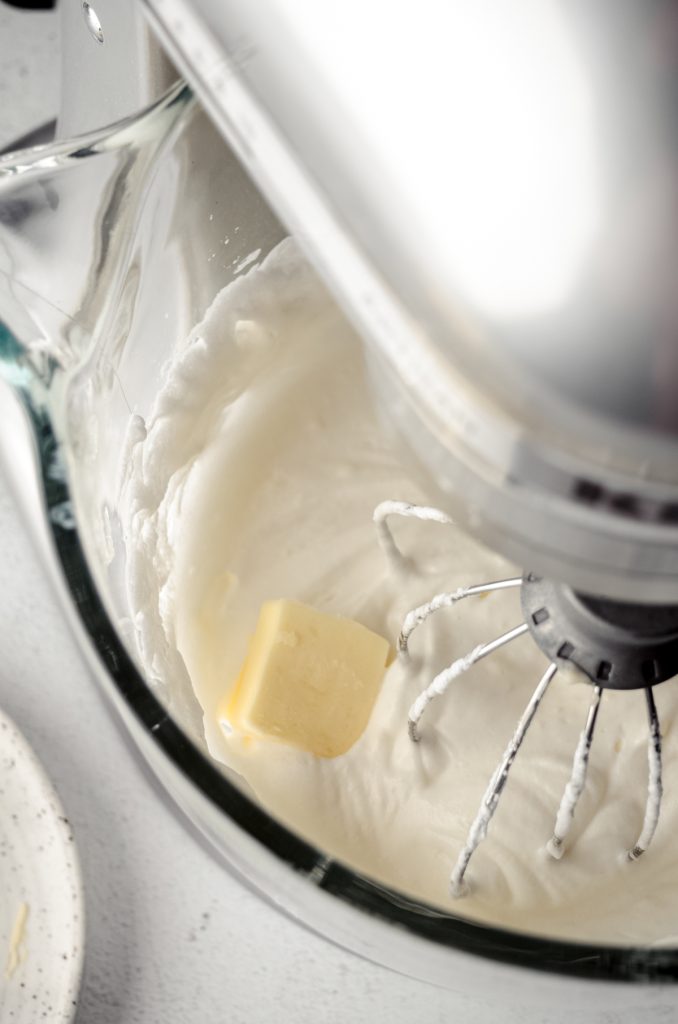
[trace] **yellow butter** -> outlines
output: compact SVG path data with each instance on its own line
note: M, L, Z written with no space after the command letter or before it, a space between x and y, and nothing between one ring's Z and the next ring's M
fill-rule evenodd
M224 703L220 714L239 732L270 736L321 757L332 758L344 753L360 738L368 723L392 651L388 641L351 619L325 614L299 602L281 599L267 602L262 606L256 630L235 687Z

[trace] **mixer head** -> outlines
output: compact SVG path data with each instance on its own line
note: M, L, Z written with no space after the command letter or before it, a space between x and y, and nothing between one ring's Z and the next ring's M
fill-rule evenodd
M578 594L565 585L528 573L522 577L466 586L438 594L406 614L398 640L398 654L403 661L409 661L409 643L414 631L436 612L471 597L520 587L524 621L495 639L475 647L441 671L418 696L407 715L410 740L420 742L420 723L430 703L445 694L452 683L484 658L528 633L550 662L526 706L503 757L491 777L478 812L451 873L450 892L456 898L466 893L465 874L476 847L485 837L513 763L544 696L559 669L574 666L594 684L584 727L575 751L571 773L556 814L553 834L545 847L552 857L560 860L586 780L589 758L604 689L644 689L648 716L648 786L645 813L639 836L627 854L629 860L636 860L648 849L658 825L663 789L661 731L652 687L678 674L678 606L635 605ZM397 515L444 523L452 520L438 509L385 500L373 513L381 545L390 559L401 557L388 525L388 516Z
M365 337L377 395L435 480L447 492L456 521L517 564L582 593L659 606L678 603L678 354L675 285L678 262L675 6L669 2L532 3L434 3L389 5L387 32L382 8L351 0L328 11L307 0L290 5L281 0L186 0L175 20L173 3L146 0L153 24L207 107Z

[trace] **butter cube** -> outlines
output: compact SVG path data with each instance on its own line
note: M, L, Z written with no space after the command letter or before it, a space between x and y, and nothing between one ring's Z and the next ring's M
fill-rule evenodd
M330 758L343 754L360 738L368 723L391 653L389 642L353 620L323 613L299 602L283 599L264 602L247 656L232 693L227 697L220 716L226 718L233 728L246 734L267 735L321 757Z

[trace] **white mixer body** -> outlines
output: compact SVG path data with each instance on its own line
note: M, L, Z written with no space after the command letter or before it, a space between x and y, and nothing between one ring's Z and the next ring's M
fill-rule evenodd
M404 435L442 483L465 524L516 562L590 593L636 602L673 603L678 595L678 446L674 396L678 387L678 338L672 310L678 234L671 96L678 60L666 42L670 10L649 12L644 4L567 5L559 2L449 3L367 5L351 1L333 9L306 1L146 0L151 18L172 57L195 84L204 103L285 222L290 225L373 348L384 402L401 423Z

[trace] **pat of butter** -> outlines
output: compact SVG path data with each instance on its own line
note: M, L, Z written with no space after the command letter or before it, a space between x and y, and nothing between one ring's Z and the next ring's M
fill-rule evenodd
M234 688L222 707L220 717L227 719L233 728L244 733L270 736L321 757L330 758L343 754L360 738L367 725L392 653L388 641L353 620L323 613L301 603L288 600L277 600L264 603L245 661Z

